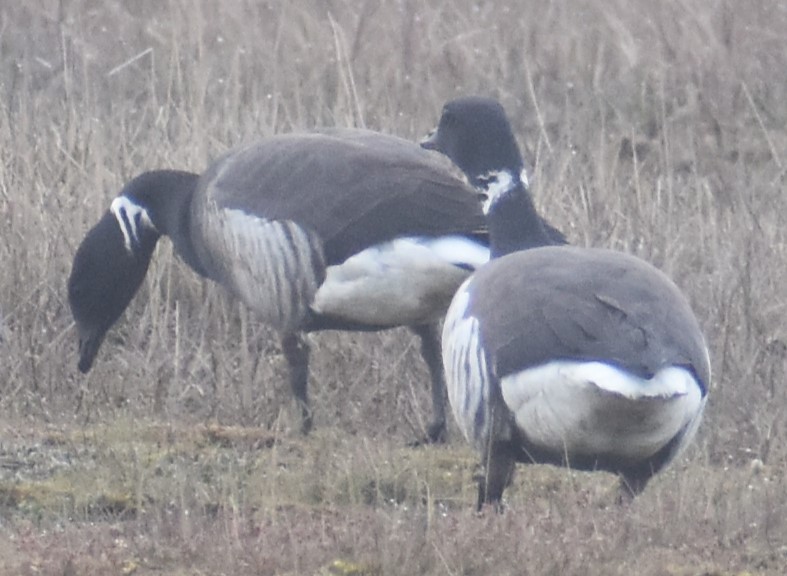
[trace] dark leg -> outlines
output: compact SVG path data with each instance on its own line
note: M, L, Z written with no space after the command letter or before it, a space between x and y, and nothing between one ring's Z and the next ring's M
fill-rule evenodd
M307 391L309 354L310 350L308 343L302 333L284 334L281 339L282 349L289 366L291 388L302 414L302 434L308 434L312 427L312 413L309 405Z
M620 479L619 491L617 499L618 504L628 504L638 495L642 492L654 473L650 467L637 470L631 470L619 473Z
M428 367L431 379L431 385L433 418L427 429L427 441L434 443L445 441L446 423L446 390L441 351L439 328L438 324L426 324L410 327L421 338L421 354Z
M617 500L619 504L626 504L630 502L645 489L646 485L652 477L665 467L667 463L671 461L682 441L683 436L683 432L677 435L664 447L657 453L646 461L635 467L619 471L620 481L619 493Z
M485 504L492 504L497 512L502 512L501 498L504 490L512 481L515 463L513 448L509 442L492 442L490 445L484 464L484 473L479 479L479 485L477 509L480 512Z

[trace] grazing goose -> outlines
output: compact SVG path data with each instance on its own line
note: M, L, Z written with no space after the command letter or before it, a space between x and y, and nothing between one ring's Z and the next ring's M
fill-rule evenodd
M484 217L476 193L445 159L422 149L415 143L365 130L341 129L308 134L276 136L229 152L200 175L172 170L149 171L128 182L99 222L87 234L76 253L68 283L69 301L79 336L79 370L89 371L107 331L118 319L142 283L157 241L163 234L170 238L178 255L199 274L216 281L251 308L281 335L282 350L289 365L292 390L302 411L304 433L313 425L307 390L309 348L303 334L324 329L375 330L407 325L421 338L421 351L431 373L434 416L427 433L430 440L440 440L445 428L444 385L437 325L461 281L489 257Z
M609 250L553 245L536 214L522 168L522 160L504 110L496 101L482 98L465 98L446 103L437 130L423 145L446 153L485 195L492 260L464 282L453 299L444 322L442 351L451 408L464 435L481 452L486 471L479 483L478 508L487 502L498 506L517 462L549 463L584 470L607 470L621 477L621 498L630 498L642 491L649 479L679 453L697 431L711 378L708 350L699 325L687 302L675 284L657 269L636 257Z

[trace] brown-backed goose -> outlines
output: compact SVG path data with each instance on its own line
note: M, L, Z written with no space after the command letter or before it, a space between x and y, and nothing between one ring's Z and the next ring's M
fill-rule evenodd
M667 276L640 258L610 250L555 245L534 208L516 141L502 106L495 100L473 97L451 101L445 106L437 129L423 145L446 153L486 197L484 209L488 220L492 260L464 282L453 299L444 323L442 347L450 405L463 434L481 453L485 472L479 483L478 506L488 503L499 505L504 490L511 480L515 462L549 463L584 470L605 470L621 475L622 496L634 496L690 441L701 419L710 383L710 361L702 331L685 297Z
M307 397L308 346L303 334L322 329L375 330L408 325L421 337L422 353L431 374L434 416L427 433L430 440L440 440L445 429L444 387L437 322L441 320L456 289L474 268L488 260L487 233L477 193L456 175L450 163L406 140L365 130L343 129L270 137L229 152L200 175L167 169L144 173L127 183L100 221L87 233L76 254L68 284L69 300L79 335L79 370L89 371L107 331L118 320L141 284L160 236L169 236L178 255L198 273L217 282L257 312L260 318L278 331L289 367L292 389L302 411L304 432L312 426L312 416Z

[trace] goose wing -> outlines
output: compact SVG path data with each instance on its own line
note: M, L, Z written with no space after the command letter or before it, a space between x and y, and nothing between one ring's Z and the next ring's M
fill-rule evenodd
M406 140L369 131L345 129L316 133L279 136L259 141L229 154L215 163L204 177L201 191L220 208L236 209L263 219L291 221L317 235L321 240L327 264L339 262L369 246L403 236L438 236L455 234L485 237L486 226L476 194L437 156Z

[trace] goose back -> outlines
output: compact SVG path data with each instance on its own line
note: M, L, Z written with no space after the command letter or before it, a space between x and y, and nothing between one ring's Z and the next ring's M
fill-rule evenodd
M464 182L459 173L437 155L427 152L400 138L360 129L336 129L317 133L284 135L259 141L233 152L216 162L203 177L195 203L197 208L212 202L220 209L232 209L269 220L290 220L314 232L321 240L327 265L337 263L369 246L403 236L440 236L453 234L485 236L486 224L475 193Z
M589 360L601 359L641 378L649 378L667 365L682 366L693 372L705 391L710 378L710 367L702 331L684 295L666 275L638 258L611 250L560 246L521 251L493 261L479 270L472 281L472 297L466 314L484 318L480 333L494 371L500 377L556 359Z

